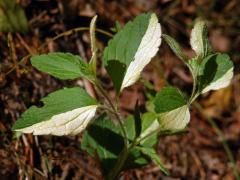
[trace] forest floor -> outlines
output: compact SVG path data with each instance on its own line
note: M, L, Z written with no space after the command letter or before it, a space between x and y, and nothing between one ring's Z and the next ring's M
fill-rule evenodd
M29 25L29 32L25 34L17 33L12 34L12 43L14 51L10 52L7 41L7 33L0 33L0 179L22 179L26 177L38 179L101 179L101 173L93 159L80 149L81 135L70 137L38 136L26 135L17 138L11 130L13 124L21 114L31 105L39 105L39 100L49 93L66 86L83 85L82 80L72 81L60 81L31 67L29 59L25 59L24 63L16 63L29 54L60 51L78 54L85 59L90 59L91 54L88 31L70 34L54 41L50 39L61 33L72 28L89 26L91 18L98 13L97 27L110 32L116 20L122 25L140 13L151 11L157 13L163 32L176 38L182 45L185 53L191 57L194 52L190 49L189 40L190 32L196 18L201 16L208 21L210 42L214 51L229 53L235 65L235 75L230 86L224 89L206 94L198 98L197 102L202 108L191 107L191 120L188 134L160 138L157 148L159 154L171 175L165 177L153 163L141 169L130 170L122 175L122 179L137 179L141 180L160 179L168 180L179 179L235 180L231 156L232 155L238 169L240 170L240 43L240 9L238 0L209 1L205 0L192 1L188 0L178 0L174 1L168 0L122 0L118 1L100 0L93 1L81 0L60 1L40 0L32 1L22 0L21 3L25 10ZM154 85L155 90L159 91L165 84L166 79L171 85L177 86L189 95L192 84L191 75L185 66L171 51L163 41L159 52L143 72L143 77ZM144 88L143 83L139 82L123 91L120 102L122 112L127 114L132 112L137 98L141 104L145 103ZM112 85L103 68L99 66L98 75L102 80L104 86L110 94L114 94ZM97 33L100 56L110 37ZM38 49L43 43L47 43L44 48ZM226 152L226 143L231 152ZM91 87L87 89L91 91Z

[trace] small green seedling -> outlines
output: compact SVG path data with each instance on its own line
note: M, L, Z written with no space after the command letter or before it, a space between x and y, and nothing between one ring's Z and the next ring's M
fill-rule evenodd
M125 27L121 28L109 42L103 53L103 64L112 80L116 93L116 101L112 100L102 86L96 74L97 49L95 35L95 31L96 15L93 19L90 25L90 30L92 57L87 64L80 56L67 53L58 52L40 55L36 55L31 58L31 62L34 67L57 78L64 80L71 80L79 78L84 78L90 81L93 85L98 93L106 99L104 101L100 101L90 96L84 89L79 87L67 88L51 93L41 101L45 104L41 107L32 106L25 112L22 115L14 125L12 130L24 133L33 133L33 135L55 135L59 136L68 135L76 135L83 132L83 137L81 145L82 149L87 151L90 155L101 161L102 170L103 176L107 179L116 179L122 171L143 166L153 160L165 174L169 174L156 152L155 147L160 135L171 135L180 133L185 131L190 119L189 105L201 94L228 86L233 76L233 64L227 54L213 53L211 49L207 36L206 24L202 21L197 21L192 31L190 43L192 48L195 52L196 56L192 58L188 58L182 51L180 46L172 37L162 34L160 24L157 17L154 13L146 13L138 16L132 21L128 22ZM133 115L123 118L119 112L117 100L125 88L130 86L138 80L144 67L148 64L158 51L162 38L164 39L174 52L187 66L191 71L194 81L191 98L186 98L180 90L171 86L162 88L151 101L154 110L148 112L140 112L137 101Z

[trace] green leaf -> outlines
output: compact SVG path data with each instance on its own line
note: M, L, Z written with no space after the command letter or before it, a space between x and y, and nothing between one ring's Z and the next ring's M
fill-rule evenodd
M141 117L141 133L139 137L140 139L144 138L144 140L139 143L143 146L150 146L150 147L154 146L157 142L157 132L149 136L148 135L154 131L158 128L159 128L159 125L156 114L152 113L144 113ZM125 127L127 132L128 140L132 142L137 137L136 134L136 128L135 121L133 116L128 116L124 121L124 125ZM144 137L147 136L149 137Z
M27 17L26 19L25 13L22 7L17 4L16 3L15 1L11 0L0 0L0 32L27 32L28 30Z
M113 167L117 160L118 156L122 150L124 146L124 143L123 138L120 134L119 129L120 128L113 124L111 120L107 118L105 114L104 114L94 121L94 122L88 129L88 130L84 132L82 145L81 146L82 149L87 151L91 156L94 156L96 152L98 156L98 157L101 161L102 168L105 175L108 174L109 170Z
M154 101L156 114L158 112L160 127L162 131L169 130L171 131L180 130L186 127L190 120L190 114L189 110L188 105L185 99L178 89L177 89L173 87L165 87L167 88L163 88L160 92L158 92Z
M140 74L144 67L149 63L151 59L157 52L161 42L161 29L157 19L156 15L151 13L143 14L136 17L132 22L128 22L125 27L120 30L108 44L104 51L104 56L103 58L105 67L108 67L109 62L113 60L117 61L122 64L126 64L126 70L114 74L110 72L112 68L107 68L107 70L112 79L117 79L113 76L121 77L125 77L117 84L121 84L120 89L121 90L126 87L131 85L137 81L140 76ZM115 89L117 86L119 89L119 85L115 85ZM115 90L119 91L118 89Z
M142 147L141 150L141 151L152 159L155 164L159 166L160 169L164 174L169 175L168 171L167 171L162 162L159 156L153 148Z
M135 136L136 139L141 133L142 128L141 125L142 127L141 122L141 117L140 110L138 105L138 101L137 101L135 106L134 115L135 129L136 138Z
M140 146L150 147L154 146L158 141L158 131L157 131L160 127L156 114L151 112L146 112L148 113L144 113L142 117L142 132L140 136L141 139L143 139L140 144L142 145Z
M207 33L207 27L206 23L202 20L197 20L191 33L190 43L192 48L196 53L198 57L203 58L204 58L210 54L211 53L211 49L210 44L208 40Z
M88 80L93 81L94 78L92 72L89 67L89 65L82 60L79 56L68 53L54 52L55 53L50 53L42 55L36 55L31 58L31 64L36 68L41 71L45 72L57 78L65 80L68 79L70 80L75 79L81 77L87 78Z
M201 93L205 93L211 90L217 90L225 87L229 85L233 76L233 64L230 58L227 54L214 54L207 57L202 61L199 72L198 76L198 82L199 90Z
M162 36L163 38L167 43L179 59L180 59L185 62L189 59L188 58L183 52L179 44L175 39L168 35L164 34Z
M32 106L27 110L22 115L14 125L12 130L19 131L25 133L32 133L35 135L51 134L60 136L69 134L74 135L79 133L86 128L86 127L93 118L95 114L97 108L97 104L95 100L88 95L86 91L77 87L73 88L67 88L54 92L50 94L46 97L41 100L45 104L41 107Z
M124 127L126 128L127 136L129 141L134 141L134 140L136 136L135 124L134 117L132 115L128 116L127 118L125 118L123 122L124 122Z

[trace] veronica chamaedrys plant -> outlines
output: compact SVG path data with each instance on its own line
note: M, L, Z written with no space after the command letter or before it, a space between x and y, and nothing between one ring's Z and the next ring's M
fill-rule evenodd
M81 148L86 151L92 156L101 161L103 176L107 179L116 179L122 171L143 166L153 160L165 174L168 174L155 150L155 146L158 140L159 135L164 134L171 135L183 131L186 127L190 120L189 106L200 94L227 86L230 82L233 75L233 66L227 55L223 54L215 54L211 51L207 36L205 22L197 22L192 31L191 40L191 46L196 53L196 57L189 59L183 52L179 44L170 36L161 34L161 27L156 15L153 13L146 13L138 16L132 21L128 22L124 27L119 30L109 42L103 53L103 64L112 80L116 93L116 101L112 100L102 86L96 75L97 48L95 34L96 15L92 20L90 26L90 33L92 56L88 64L79 56L68 53L58 52L40 55L36 55L31 58L31 64L36 68L57 78L64 80L71 80L79 78L84 78L88 80L92 83L99 94L104 97L104 101L99 101L89 95L84 89L79 87L67 88L51 93L46 97L42 99L44 105L39 108L35 106L30 107L18 120L13 127L13 131L18 131L24 133L32 133L35 135L46 135L48 134L60 136L65 135L75 135L84 131ZM118 104L117 100L124 88L133 84L138 80L143 69L157 52L161 43L161 36L167 42L175 53L190 69L192 73L194 81L193 90L190 98L186 98L180 90L174 87L165 87L152 98L153 109L151 111L140 112L137 101L133 115L126 117L122 117L118 110Z

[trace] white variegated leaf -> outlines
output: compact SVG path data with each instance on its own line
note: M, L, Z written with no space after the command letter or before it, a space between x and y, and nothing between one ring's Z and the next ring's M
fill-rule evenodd
M161 130L171 130L171 131L184 129L189 122L190 120L190 114L189 109L187 105L185 105L183 106L178 108L170 111L169 112L161 113L160 116L160 124Z
M199 92L204 93L205 93L211 90L216 90L227 87L230 83L233 76L233 70L234 68L233 63L230 59L230 57L226 54L213 54L204 59L201 64L198 76L199 82L198 80Z
M79 108L66 112L52 116L52 118L48 120L40 122L25 128L19 129L15 129L15 131L17 131L25 133L32 133L35 135L45 135L49 134L58 136L69 135L75 135L83 131L87 126L93 118L96 112L97 106L98 105L92 105L88 106Z
M202 90L202 93L205 93L211 90L216 90L227 87L231 82L231 80L233 76L233 68L230 69L220 78L216 81L211 83L206 87Z
M156 15L152 13L149 23L148 27L145 34L144 35L138 48L133 60L128 67L122 83L121 90L124 88L129 86L136 82L139 78L141 72L145 66L149 63L151 59L157 52L161 43L161 28Z

